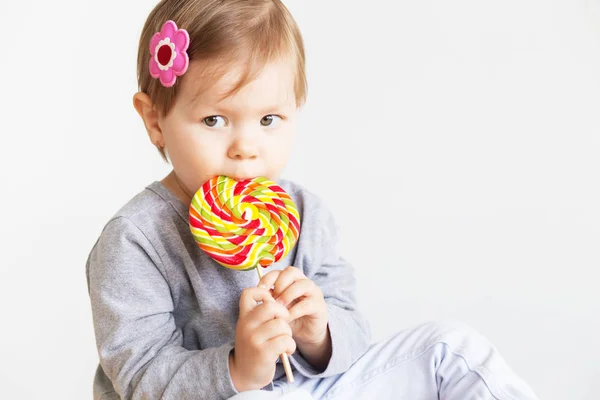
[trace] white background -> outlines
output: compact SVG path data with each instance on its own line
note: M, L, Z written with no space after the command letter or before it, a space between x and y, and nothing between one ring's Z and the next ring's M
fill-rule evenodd
M309 97L301 116L295 151L284 176L305 185L332 206L343 233L341 245L345 256L355 265L359 280L359 302L370 320L376 340L425 320L458 319L483 332L499 349L513 369L533 387L541 400L600 398L600 297L597 290L600 261L600 3L595 0L550 0L294 1L287 2L303 33L307 49ZM10 399L89 399L97 360L84 263L105 222L127 201L153 180L159 180L170 171L149 141L130 100L136 89L135 68L137 44L142 26L155 1L0 1L0 128L1 132L0 285L0 397Z

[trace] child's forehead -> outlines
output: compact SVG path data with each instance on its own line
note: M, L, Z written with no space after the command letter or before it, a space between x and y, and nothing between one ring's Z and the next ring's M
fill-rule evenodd
M236 97L252 97L266 102L284 105L291 102L295 104L294 86L295 78L290 62L280 61L273 61L260 66L254 70L249 70L247 64L225 64L217 65L193 61L192 62L183 82L182 94L190 106L205 103L214 104L234 101Z

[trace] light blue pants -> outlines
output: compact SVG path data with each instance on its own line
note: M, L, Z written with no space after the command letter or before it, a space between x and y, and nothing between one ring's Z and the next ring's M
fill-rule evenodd
M294 400L319 399L354 399L447 400L485 400L490 399L513 400L538 400L531 388L512 371L493 345L478 332L467 326L454 322L431 322L395 334L388 340L372 345L364 355L345 373L325 378L306 378L296 371L294 384L289 384L285 376L273 382L274 391L248 391L235 396L230 400L251 400L276 399Z

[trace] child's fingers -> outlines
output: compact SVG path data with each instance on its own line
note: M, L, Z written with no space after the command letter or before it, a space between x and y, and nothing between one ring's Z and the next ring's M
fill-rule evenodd
M311 315L316 314L320 311L323 311L318 309L319 308L318 303L314 298L309 297L302 300L297 303L289 309L289 317L288 322L292 323L291 322L307 315Z
M246 323L249 329L254 329L266 322L278 318L286 321L289 317L289 311L283 306L274 302L271 300L260 305L256 307L247 314L246 319Z
M257 286L262 287L266 289L271 289L281 272L280 270L273 270L263 276L259 282Z
M248 288L243 291L240 297L239 305L240 307L240 317L248 313L252 310L257 307L257 303L260 302L266 303L267 302L273 302L273 298L270 291L267 289L259 287L251 287L253 288Z
M278 318L276 319L272 319L266 322L261 325L253 332L252 337L253 345L257 348L261 348L264 344L266 342L278 336L285 335L292 336L292 330L288 323L282 319Z
M291 303L298 298L304 296L308 297L314 294L316 285L308 279L304 278L304 279L297 280L290 285L278 296L274 296L276 302L285 306Z
M273 362L276 361L280 354L285 353L289 355L293 354L296 350L296 343L292 337L288 335L281 335L270 340L266 342L266 346L270 349L272 349L272 353L274 356Z
M307 279L300 269L292 266L290 266L283 270L279 275L273 286L274 286L272 297L276 298L289 286L294 282L301 279Z

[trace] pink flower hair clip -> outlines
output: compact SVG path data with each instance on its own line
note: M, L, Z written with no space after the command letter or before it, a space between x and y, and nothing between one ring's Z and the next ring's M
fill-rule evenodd
M187 70L189 63L189 58L187 52L189 44L189 33L184 29L179 29L174 21L169 20L164 23L160 31L155 33L150 42L150 58L149 67L150 75L154 78L159 78L162 85L166 87L170 87L174 85L177 77L183 75Z

